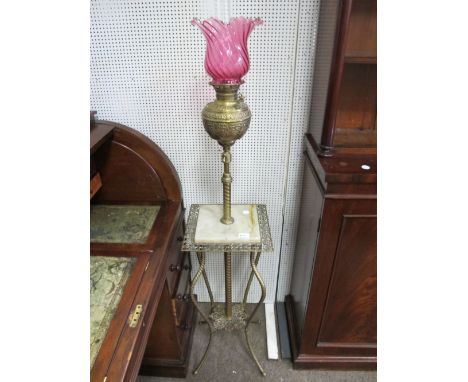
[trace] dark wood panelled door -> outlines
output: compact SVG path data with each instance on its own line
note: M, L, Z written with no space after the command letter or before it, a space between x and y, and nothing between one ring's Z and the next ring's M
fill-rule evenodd
M306 337L313 340L302 343L304 353L321 355L331 354L336 355L375 356L376 350L376 282L377 278L376 261L376 199L326 199L321 232L321 238L317 253L316 268L321 270L319 274L314 275L311 288L309 306L307 317L311 320Z

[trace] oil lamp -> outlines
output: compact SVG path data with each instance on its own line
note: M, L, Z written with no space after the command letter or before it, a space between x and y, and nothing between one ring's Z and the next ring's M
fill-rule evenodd
M250 125L251 113L243 98L238 92L240 86L243 82L242 78L248 72L250 64L247 46L248 38L255 26L262 24L260 18L252 19L240 17L231 19L227 24L215 18L210 18L202 22L197 19L192 20L192 24L198 26L205 38L207 43L204 66L206 71L214 80L210 83L216 91L216 100L207 104L201 113L205 131L223 147L222 159L224 170L222 178L223 188L223 215L219 220L226 225L232 224L234 220L231 215L231 187L232 179L230 172L231 153L230 149L233 144L245 134Z

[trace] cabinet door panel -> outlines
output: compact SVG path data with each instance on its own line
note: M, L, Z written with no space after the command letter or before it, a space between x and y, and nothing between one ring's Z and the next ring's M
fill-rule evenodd
M309 340L303 342L302 351L309 354L336 355L375 355L376 349L376 199L325 199L320 236L316 257L316 263L311 286L307 314L308 325L303 336Z
M340 347L359 346L374 347L376 342L376 280L377 276L376 263L376 217L369 215L344 215L342 221L333 270L318 340L318 346L333 346Z

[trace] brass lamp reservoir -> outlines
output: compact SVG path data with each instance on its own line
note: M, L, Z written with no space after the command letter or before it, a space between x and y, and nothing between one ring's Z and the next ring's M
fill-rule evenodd
M221 146L231 146L236 140L241 138L245 133L249 126L251 118L251 112L247 105L238 94L239 84L219 84L211 83L216 92L216 100L207 104L202 112L202 117L205 129L212 138L218 141Z
M216 92L216 100L207 104L202 112L202 118L205 129L211 138L215 139L223 148L222 161L224 164L224 171L222 179L223 187L223 216L220 221L224 224L231 224L235 221L231 216L231 186L232 180L229 167L231 159L230 147L245 134L250 125L251 115L250 110L242 97L237 94L241 83L235 84L223 84L211 83Z

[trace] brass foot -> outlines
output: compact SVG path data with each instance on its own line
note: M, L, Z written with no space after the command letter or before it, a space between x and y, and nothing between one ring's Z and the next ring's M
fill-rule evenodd
M252 348L249 340L247 331L247 327L246 326L244 333L245 331L245 336L248 347L250 354L257 366L263 376L266 376L266 374L259 362Z

